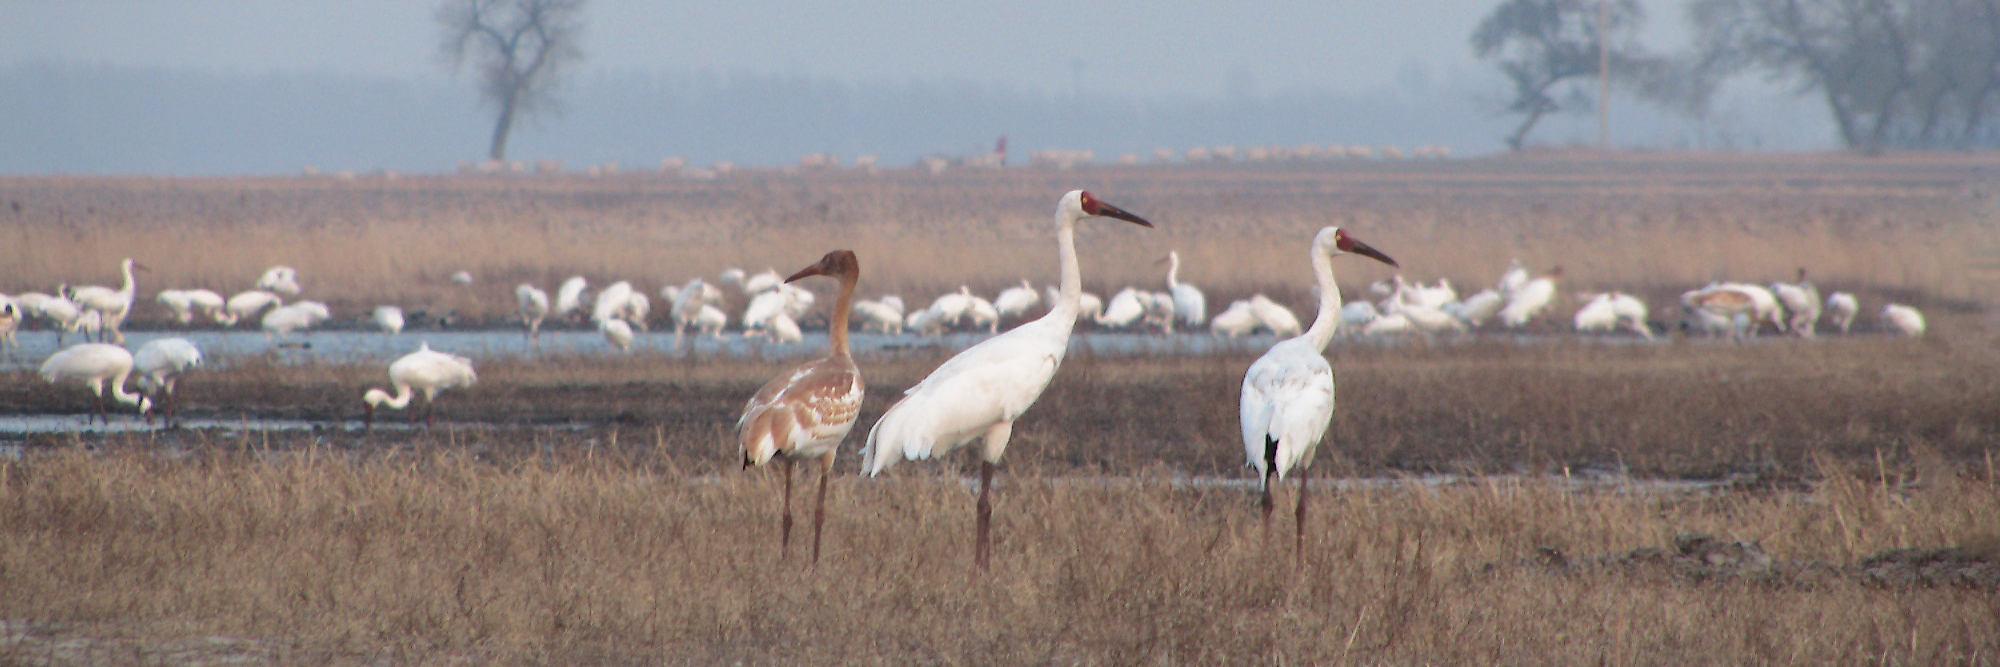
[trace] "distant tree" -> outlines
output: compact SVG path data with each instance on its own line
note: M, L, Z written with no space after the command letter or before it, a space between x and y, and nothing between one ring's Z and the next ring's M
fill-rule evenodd
M2000 121L2000 0L1698 0L1687 7L1696 29L1696 50L1710 83L1737 73L1756 70L1775 80L1794 82L1800 92L1821 94L1847 148L1871 153L1887 147L1922 148L1943 147L1968 148L1995 143Z
M504 160L510 133L520 119L558 108L554 93L563 74L583 57L578 45L583 30L579 18L586 0L446 0L435 14L444 31L442 50L455 72L469 65L478 73L483 99L497 107L498 115L490 144L489 159Z
M1600 39L1610 38L1610 70L1613 81L1639 85L1643 91L1662 90L1643 84L1648 77L1663 74L1665 61L1646 55L1636 42L1636 34L1645 17L1638 0L1506 0L1479 23L1470 40L1476 57L1494 61L1514 85L1514 96L1507 109L1522 115L1523 121L1505 141L1511 149L1520 150L1528 134L1544 116L1557 112L1587 110L1594 103L1585 99L1565 105L1550 95L1555 87L1567 81L1596 78L1600 73ZM1607 25L1599 26L1601 8L1608 18ZM1600 2L1609 2L1609 7L1600 7Z

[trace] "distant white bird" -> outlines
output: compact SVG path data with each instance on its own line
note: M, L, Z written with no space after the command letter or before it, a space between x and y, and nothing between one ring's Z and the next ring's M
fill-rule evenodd
M990 333L996 333L1001 319L1001 315L995 304L973 294L969 299L965 313L965 318L970 326L976 329L984 326Z
M0 346L9 346L18 348L19 344L16 338L16 331L23 317L21 307L12 299L0 294Z
M1300 335L1302 329L1300 322L1290 309L1272 300L1260 293L1251 296L1250 303L1262 326L1280 338Z
M783 284L782 277L773 269L767 268L766 270L744 278L742 282L742 286L746 294L755 295L778 287Z
M1102 298L1095 294L1088 292L1081 292L1079 299L1079 316L1093 323L1104 315L1104 303ZM1045 296L1048 302L1052 304L1060 300L1060 296L1058 286L1050 285L1045 288Z
M1746 335L1755 336L1760 314L1760 303L1751 291L1743 289L1741 285L1727 284L1712 284L1706 287L1684 293L1681 300L1689 315L1700 328L1712 331L1718 323L1726 322L1731 339L1739 341Z
M1055 215L1060 267L1060 297L1044 316L987 339L954 356L908 390L873 426L862 454L862 472L878 476L898 459L920 459L940 456L973 441L983 439L974 564L983 572L989 565L990 495L993 468L1002 458L1015 421L1038 399L1064 358L1078 314L1082 288L1075 243L1075 224L1088 217L1109 217L1151 227L1145 220L1077 189L1061 197Z
M782 462L785 489L781 527L781 557L787 551L792 524L791 497L793 470L796 460L818 458L823 463L814 520L813 563L818 563L828 480L838 448L857 420L866 388L849 349L849 314L860 269L854 252L842 250L828 253L819 262L787 277L787 283L811 276L825 275L837 278L841 286L829 329L830 355L799 366L771 380L749 399L736 427L745 468L763 465L776 458Z
M163 412L163 424L169 427L176 425L178 401L176 391L179 376L201 364L202 355L194 343L182 338L162 338L149 341L133 353L140 391L151 396L153 406ZM148 421L152 414L148 411Z
M314 301L302 301L272 309L264 315L260 323L269 338L283 338L295 331L306 329L331 318L330 312L325 304Z
M390 382L397 393L393 396L381 389L370 389L364 394L365 424L371 428L376 408L381 405L398 410L406 409L414 396L413 389L424 392L427 411L426 425L433 423L435 414L435 396L440 390L457 387L469 387L478 380L471 361L467 358L431 350L425 341L419 349L392 362L389 367ZM413 422L416 415L411 413L410 417Z
M619 317L625 320L641 331L649 330L648 321L650 316L651 302L650 298L642 292L636 290L628 296L626 302L620 312Z
M192 322L194 312L191 297L187 291L176 289L165 289L156 294L155 300L168 309L175 321L181 324L188 324Z
M57 344L61 345L65 333L73 333L84 327L86 322L82 308L72 301L62 296L50 296L42 299L35 300L31 310L26 311L50 322L57 331ZM94 320L98 313L93 310L90 314Z
M302 291L298 281L297 271L293 267L282 265L276 265L266 270L252 288L274 292L289 297L298 295Z
M129 315L135 296L134 269L146 270L145 266L138 264L129 257L121 261L122 286L118 289L100 286L87 286L74 289L68 297L86 311L96 311L104 325L104 331L121 344L125 338L119 329L124 319Z
M675 324L676 350L680 346L686 329L690 326L697 326L705 310L722 301L721 290L697 276L684 285L663 288L661 295L671 303L671 316Z
M788 313L780 312L775 314L765 322L772 342L779 344L797 344L803 342L803 332L794 319Z
M1649 310L1643 301L1632 295L1615 291L1609 293L1608 297L1619 324L1633 331L1646 340L1654 340L1654 335L1648 323Z
M744 337L764 335L769 327L771 318L783 314L790 299L788 295L775 289L770 289L755 295L746 307L741 319Z
M600 289L595 298L590 319L595 322L621 318L628 302L635 291L629 282L620 280Z
M1026 318L1041 299L1039 292L1033 290L1028 280L1023 279L1019 286L1009 287L998 294L992 303L1002 318Z
M212 321L219 316L226 304L226 300L216 292L206 289L183 290L186 299L194 310L209 317Z
M1401 302L1391 302L1390 314L1399 314L1409 321L1412 326L1418 330L1431 334L1450 332L1462 333L1467 331L1467 325L1457 317L1437 308L1418 304Z
M1527 284L1530 279L1530 274L1521 264L1519 258L1514 258L1509 269L1503 273L1496 286L1496 290L1502 297L1510 297L1514 292Z
M1558 266L1550 274L1530 280L1509 294L1506 305L1502 307L1498 314L1501 324L1509 328L1521 328L1553 303L1557 292L1557 284L1562 275L1562 267Z
M137 406L141 413L151 410L151 401L141 395L127 391L124 384L133 369L134 361L132 354L123 347L102 343L83 343L63 349L45 360L40 369L40 375L51 384L80 383L91 391L93 398L93 417L99 417L108 425L108 414L105 409L103 394L106 390L105 383L109 381L109 390L118 402Z
M1343 304L1341 315L1341 326L1339 331L1351 335L1359 332L1360 328L1372 322L1381 317L1381 313L1369 301L1357 301Z
M727 323L727 314L716 306L704 304L701 309L695 321L694 326L698 332L707 334L717 339L721 339L723 331Z
M1445 311L1456 316L1470 328L1480 327L1488 320L1496 316L1505 305L1506 300L1499 291L1486 289L1453 304L1449 304Z
M1396 261L1335 227L1325 227L1316 234L1309 253L1320 295L1318 312L1311 326L1302 335L1279 342L1250 366L1243 381L1240 402L1241 433L1249 467L1256 469L1260 478L1265 535L1268 539L1269 521L1274 505L1271 490L1273 477L1281 481L1288 472L1297 469L1300 482L1296 514L1295 555L1302 558L1307 502L1307 475L1316 450L1329 427L1335 408L1335 374L1322 353L1337 330L1343 304L1331 263L1336 255L1354 253L1397 267Z
M1826 311L1842 334L1847 334L1859 310L1858 301L1853 294L1846 292L1835 292L1826 298Z
M1406 334L1417 330L1411 320L1402 312L1382 314L1361 327L1359 332L1361 335L1373 337L1399 335Z
M1170 251L1164 260L1170 265L1166 279L1172 298L1172 304L1175 315L1181 322L1190 327L1201 327L1207 319L1206 299L1202 291L1193 285L1179 282L1178 273L1181 264L1178 251Z
M399 335L407 322L403 311L400 307L391 305L382 305L376 307L371 314L371 322L385 333L391 335Z
M450 276L450 281L456 285L465 286L471 286L474 282L474 278L470 272L465 270L458 270Z
M634 338L634 332L630 324L621 319L616 318L596 319L599 330L612 345L620 351L629 352Z
M581 276L572 276L559 286L553 307L555 316L559 318L580 319L584 314L584 305L583 301L584 293L588 286L586 279Z
M1806 338L1816 337L1816 325L1822 313L1820 298L1817 288L1806 278L1806 268L1800 267L1798 271L1798 282L1789 284L1781 282L1771 284L1770 290L1789 315L1785 323L1793 334Z
M535 350L539 350L539 327L550 311L549 299L546 293L533 285L523 282L516 288L517 304L517 312L526 329L526 334Z
M1116 293L1106 302L1104 312L1096 318L1096 323L1101 326L1116 328L1128 327L1141 320L1146 315L1146 303L1141 300L1139 291L1131 287L1127 287Z
M217 322L227 327L234 326L240 319L252 316L267 306L283 304L282 298L272 292L260 290L250 290L233 295L228 299L222 311L218 311L214 316Z
M1887 304L1882 312L1882 319L1893 330L1905 336L1912 337L1920 337L1926 333L1926 321L1924 315L1916 308L1901 304Z
M1251 333L1260 324L1249 300L1237 300L1231 303L1229 307L1209 320L1209 329L1212 334L1233 338Z
M1579 295L1579 298L1589 297L1586 303L1574 315L1574 326L1578 332L1596 332L1611 331L1616 327L1618 319L1611 302L1609 292L1598 294Z
M742 268L731 267L722 271L718 277L718 281L725 285L733 285L741 287L746 280L747 274Z
M1171 335L1176 318L1175 305L1172 294L1165 292L1154 292L1139 289L1138 294L1140 303L1144 306L1145 313L1141 320L1148 326L1158 327L1163 334Z
M945 294L936 298L928 308L948 327L955 327L962 324L972 301L969 287L962 284L958 291Z
M899 334L903 332L905 315L899 306L901 302L897 299L894 306L885 300L872 301L866 300L854 302L851 312L860 319L860 328L865 331L874 330L886 334Z

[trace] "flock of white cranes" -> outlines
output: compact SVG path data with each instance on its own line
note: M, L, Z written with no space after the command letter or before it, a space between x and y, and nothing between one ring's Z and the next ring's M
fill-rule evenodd
M1558 297L1561 268L1533 277L1518 261L1491 287L1462 299L1447 280L1429 286L1395 277L1369 287L1380 300L1344 303L1333 272L1335 257L1353 253L1396 267L1396 261L1334 226L1320 229L1307 249L1319 302L1309 326L1263 294L1233 303L1210 320L1203 292L1179 280L1180 256L1168 252L1164 292L1127 287L1105 302L1084 292L1075 241L1077 223L1103 217L1152 228L1146 220L1077 189L1059 199L1055 217L1060 281L1040 294L1025 280L988 302L963 286L910 313L898 297L856 302L861 262L851 251L835 251L790 276L730 270L717 280L744 293L743 334L791 344L802 341L798 323L815 305L812 293L791 283L813 275L837 278L840 295L832 310L828 354L773 379L748 400L736 428L745 468L779 460L786 470L780 550L789 549L792 468L799 459L821 459L822 473L814 522L814 562L818 560L827 478L838 448L857 421L865 387L849 346L849 324L891 333L971 326L992 335L945 361L888 408L869 431L860 454L863 475L879 476L899 461L937 458L977 441L981 463L974 559L981 571L990 563L991 483L1017 422L1052 382L1080 319L1104 327L1149 327L1170 333L1178 326L1234 337L1262 328L1282 338L1247 368L1240 393L1240 419L1246 464L1260 475L1265 532L1268 537L1274 481L1298 473L1297 548L1302 550L1306 511L1306 473L1335 413L1334 373L1323 351L1339 331L1370 335L1463 332L1489 324L1520 329L1545 316ZM147 269L126 258L119 290L96 285L0 299L0 345L29 314L45 318L61 332L82 331L100 340L65 347L45 360L39 372L48 382L81 384L94 394L92 418L105 418L104 393L151 416L159 406L171 425L178 377L202 363L201 351L183 338L161 338L128 352L119 328L134 307L134 271ZM1822 299L1801 268L1797 282L1763 286L1727 281L1687 292L1681 298L1690 327L1741 337L1766 326L1810 338L1824 313L1841 332L1849 331L1859 307L1854 295L1839 291ZM201 314L226 327L258 313L268 335L280 337L331 317L324 303L283 300L301 293L296 270L280 265L228 300L206 290L162 290L156 298L183 324ZM517 286L519 315L533 340L547 317L591 321L614 345L629 349L635 329L646 330L652 301L644 292L621 280L590 294L587 280L575 276L560 286L554 299L529 283ZM438 392L478 381L471 360L424 345L388 365L391 390L369 389L361 396L370 427L377 408L406 409L421 392L431 421ZM688 331L720 337L727 323L721 286L699 278L660 290L678 339ZM1584 294L1574 324L1577 331L1627 330L1652 339L1645 303L1627 293ZM1889 304L1882 321L1908 336L1923 334L1923 315L1905 305ZM406 323L400 307L380 306L372 321L393 334ZM1026 318L1046 298L1047 312L1002 332L1003 321ZM461 271L452 282L469 286L472 276ZM140 393L124 388L136 373Z

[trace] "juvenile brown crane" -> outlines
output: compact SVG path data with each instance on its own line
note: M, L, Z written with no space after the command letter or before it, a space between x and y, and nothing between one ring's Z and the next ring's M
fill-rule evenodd
M781 559L788 550L792 523L791 500L794 463L800 459L821 458L822 470L814 519L813 564L819 560L828 479L839 445L854 425L866 391L862 377L851 356L848 337L849 315L860 271L857 257L852 251L838 250L826 254L819 262L788 277L786 283L821 274L839 279L840 289L829 329L830 355L799 366L765 384L747 403L737 426L745 468L762 465L776 457L783 462L784 506L781 527Z

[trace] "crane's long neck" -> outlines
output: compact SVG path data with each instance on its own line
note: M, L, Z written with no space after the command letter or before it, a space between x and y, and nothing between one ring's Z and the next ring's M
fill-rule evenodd
M1315 244L1311 256L1320 292L1319 310L1311 326L1302 336L1310 342L1315 350L1322 350L1327 346L1338 327L1340 311L1343 303L1332 269L1332 259L1329 253Z
M126 301L130 301L135 292L135 283L133 271L133 265L131 261L127 260L122 265L123 280L122 287L119 293Z
M1178 286L1177 276L1180 263L1177 253L1170 253L1168 257L1169 263L1169 271L1167 275L1167 283L1170 288Z
M1060 277L1060 290L1058 299L1044 319L1055 318L1063 322L1065 327L1073 327L1079 310L1082 292L1079 263L1075 243L1075 221L1058 212L1058 234Z
M393 382L397 392L394 396L383 399L383 403L394 409L400 410L406 408L414 396L413 388L409 383L401 382Z
M118 373L111 378L110 389L114 397L118 402L130 405L140 405L141 395L129 391L124 387L131 371L126 369Z
M840 289L829 330L831 348L833 356L843 358L851 357L849 342L849 328L853 297L858 281L858 271L851 271L840 274Z

